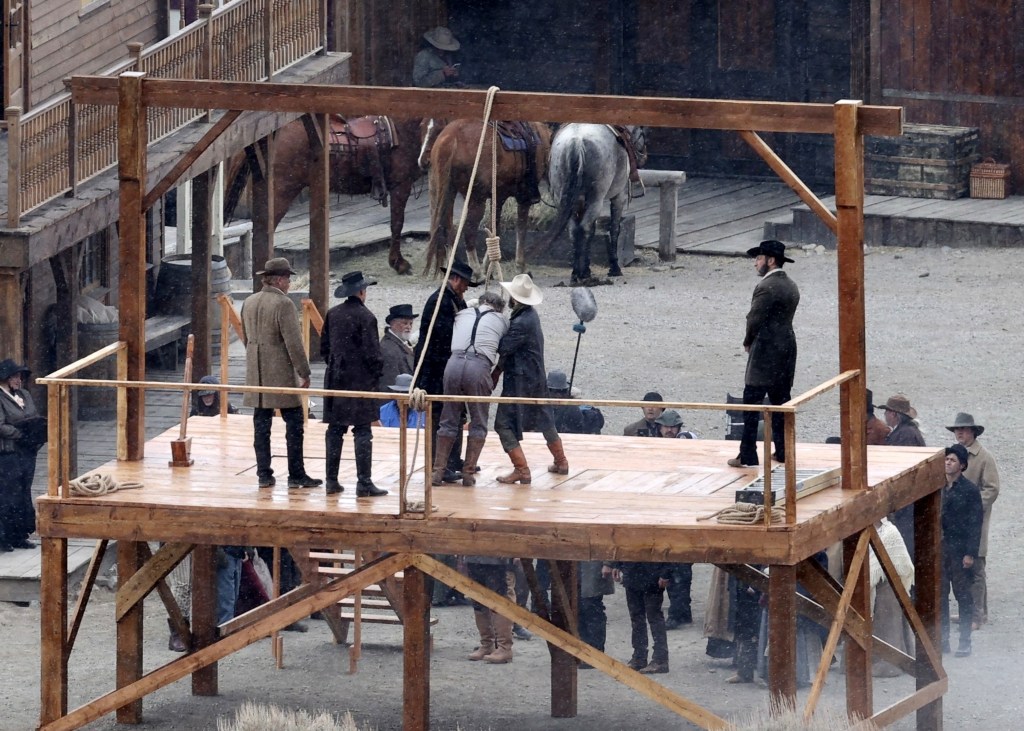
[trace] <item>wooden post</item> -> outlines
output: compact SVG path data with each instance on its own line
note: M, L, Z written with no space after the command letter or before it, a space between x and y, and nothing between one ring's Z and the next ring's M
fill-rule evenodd
M675 261L677 255L675 243L675 237L678 203L678 191L677 184L673 181L664 180L659 186L660 194L659 229L659 260L667 262Z
M276 66L273 43L274 29L273 24L274 12L274 0L264 0L262 33L263 41L264 75L267 80L272 80L276 70Z
M41 538L40 624L41 686L40 726L54 721L67 714L68 686L67 621L68 598L67 585L67 538Z
M867 632L867 641L864 648L855 642L847 642L845 648L847 709L849 714L856 714L863 718L871 717L873 710L872 662L871 643L872 616L869 608L870 596L869 561L865 560L856 575L849 573L846 577L846 583L853 582L855 585L850 607L862 616ZM860 534L854 534L843 540L844 567L850 567L860 539Z
M576 658L549 642L548 647L551 657L551 715L555 718L576 718L578 711L578 679ZM578 607L578 563L571 561L551 561L553 583L551 620L552 624L577 636L579 632L572 629L577 627ZM564 592L554 590L555 573L560 579Z
M430 724L430 630L429 622L430 598L425 574L419 568L407 567L404 571L403 585L404 677L403 730L408 731L428 731Z
M842 488L847 489L866 489L866 450L864 425L866 417L866 361L864 263L863 247L864 229L863 217L864 201L864 153L863 136L856 122L860 101L842 100L835 104L835 176L838 255L838 307L840 371L859 370L862 378L843 382L840 387L842 450Z
M326 315L330 305L329 278L330 274L329 229L330 208L329 201L329 122L327 114L315 114L304 118L311 148L310 182L309 296L320 312ZM320 360L320 336L314 332L311 336L311 359Z
M16 228L20 226L21 203L21 170L22 166L21 149L21 127L20 123L21 107L9 107L4 111L7 125L8 165L7 214L7 228Z
M253 292L262 290L262 281L254 272L262 270L266 262L273 257L274 247L274 229L275 217L273 160L274 156L274 141L271 135L256 142L252 149L254 153L248 157L252 170L253 226L252 257L253 269Z
M140 679L143 674L143 652L144 606L143 602L138 602L116 622L116 688L123 688ZM117 551L119 581L123 583L132 577L141 567L142 563L138 541L119 541ZM130 724L138 724L142 722L142 702L141 698L119 707L116 712L117 723Z
M771 565L769 573L768 614L768 675L769 689L773 700L781 706L796 708L796 567L787 565Z
M199 19L203 26L203 40L200 47L199 76L204 79L214 79L214 39L211 19L214 8L213 4L198 4ZM210 111L208 108L201 121L210 122Z
M119 78L118 119L118 167L120 199L119 272L119 339L127 343L127 375L130 380L145 381L145 224L142 204L146 187L147 143L146 110L142 100L142 87L145 74L125 71ZM144 393L133 388L127 392L125 433L127 460L143 459L145 438L144 421Z
M191 231L192 245L190 274L192 333L196 336L193 357L193 372L202 376L212 374L211 339L211 301L210 296L211 276L211 249L213 212L212 208L213 192L212 172L208 169L192 179L192 210Z
M0 355L14 360L18 363L22 363L24 359L23 299L19 271L13 268L2 268L0 272L0 332L4 333L3 345L0 349Z
M192 555L192 629L193 651L199 650L217 642L216 602L217 598L216 575L215 546L207 545L196 545ZM207 696L217 695L218 690L218 672L217 663L212 663L192 673L192 695Z
M915 607L935 647L941 648L941 631L940 616L942 592L941 587L941 491L938 490L921 498L914 503L914 521ZM917 731L941 731L943 727L943 713L942 696L917 710ZM920 689L939 679L930 664L920 639L918 639L916 650L916 688Z

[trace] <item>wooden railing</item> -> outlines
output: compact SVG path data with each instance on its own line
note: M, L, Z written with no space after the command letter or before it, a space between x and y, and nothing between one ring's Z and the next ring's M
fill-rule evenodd
M148 48L129 43L129 58L101 73L110 77L132 69L157 78L210 79L241 81L265 81L285 67L325 48L326 29L322 0L235 0L214 11L210 5L201 6L200 18L183 31ZM24 115L19 107L9 107L5 114L8 127L8 190L7 227L18 228L23 214L61 195L75 196L79 184L117 163L117 130L116 107L72 104L70 94L62 94ZM147 120L150 142L156 141L207 113L203 110L149 108Z

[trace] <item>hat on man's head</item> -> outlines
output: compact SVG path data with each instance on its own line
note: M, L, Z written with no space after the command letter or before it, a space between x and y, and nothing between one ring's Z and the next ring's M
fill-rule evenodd
M873 393L871 389L866 389L866 410L869 412L873 411L876 407L873 403Z
M652 392L648 392L643 396L642 401L655 402L663 402L664 400L660 393L651 391Z
M655 421L656 424L667 426L682 426L683 420L679 412L673 409L666 409Z
M569 390L570 386L565 372L561 370L551 370L547 376L547 387L551 390L558 390L562 391Z
M966 447L958 443L957 443L945 448L945 455L954 454L957 456L963 468L968 467L969 453Z
M453 52L459 50L460 46L459 42L447 27L440 26L432 29L423 34L423 38L434 47L440 50Z
M219 380L214 375L207 375L200 378L199 383L204 384L220 384ZM205 389L196 392L199 397L217 394L217 390Z
M30 370L24 365L20 365L10 358L0 361L0 379L5 381L17 374L22 373L27 375L30 374Z
M263 269L255 273L259 276L291 276L297 273L291 269L288 259L283 257L277 257L267 261Z
M335 291L335 298L347 298L355 295L369 286L377 284L377 281L371 278L368 279L364 277L361 271L355 271L344 274L342 278L342 284Z
M456 259L453 263L450 272L450 276L458 276L467 281L470 287L479 286L482 282L473 278L473 270L466 262Z
M530 306L540 304L543 300L543 293L534 284L530 275L523 273L515 276L511 282L501 282L500 284L511 297L522 304Z
M399 304L391 307L388 314L385 319L386 324L390 324L393 319L414 319L418 317L418 313L413 313L413 308L411 304Z
M403 393L408 392L412 383L412 374L402 374L396 375L395 383L388 386L390 390Z
M945 427L952 432L958 428L973 428L975 436L980 436L984 431L986 427L976 424L972 415L964 412L958 412L955 417L953 425Z
M882 407L885 411L891 411L909 416L912 420L917 418L917 412L910 404L908 397L902 394L895 394L888 399Z
M761 255L770 256L782 262L794 263L794 260L785 256L785 246L782 242L775 240L764 240L757 246L747 250L747 255L752 258Z

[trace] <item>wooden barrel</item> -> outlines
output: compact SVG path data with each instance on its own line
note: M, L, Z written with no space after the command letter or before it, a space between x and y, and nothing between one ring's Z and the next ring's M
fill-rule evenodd
M113 420L116 415L116 390L108 387L78 387L78 417L83 420ZM119 322L111 323L78 323L78 357L84 357L118 340ZM115 379L117 373L115 356L111 356L98 363L83 369L80 373L81 377L103 379Z
M154 295L154 313L159 314L191 316L192 298L191 265L192 261L191 254L167 256L162 260ZM210 296L212 300L210 308L211 326L211 357L218 358L220 351L220 308L216 298L222 293L231 294L231 272L224 257L215 254L211 259Z

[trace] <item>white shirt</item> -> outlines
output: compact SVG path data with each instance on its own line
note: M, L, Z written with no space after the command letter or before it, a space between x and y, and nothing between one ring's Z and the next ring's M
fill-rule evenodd
M487 304L474 308L467 308L457 313L453 330L451 349L453 354L460 354L466 352L475 353L485 356L494 366L498 360L497 350L499 343L509 326L507 319L500 313L496 312ZM476 325L475 341L471 340L474 326ZM482 314L477 323L477 311Z

